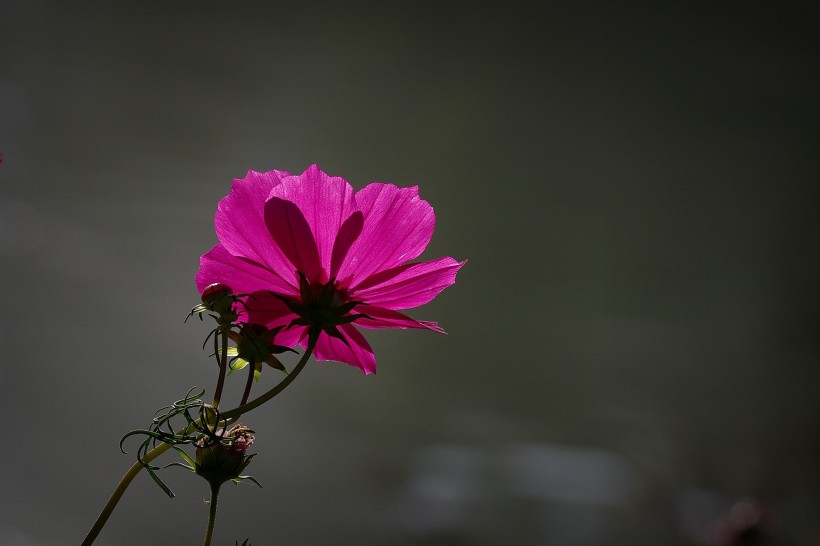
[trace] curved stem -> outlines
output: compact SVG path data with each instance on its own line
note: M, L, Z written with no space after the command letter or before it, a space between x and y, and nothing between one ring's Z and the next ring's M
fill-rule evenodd
M311 334L306 351L296 366L281 382L261 396L248 403L221 414L222 419L235 419L263 404L278 394L288 386L305 366L315 347L318 335ZM143 465L138 461L129 469L120 481L83 542L80 546L90 546L94 541L106 523L125 491L136 476L143 469ZM170 444L163 443L149 452L143 457L143 461L147 463L152 461L170 448Z
M251 401L236 408L220 414L223 419L231 419L235 420L241 415L250 411L263 404L280 393L283 390L294 380L305 366L315 347L318 338L318 334L311 334L308 342L308 346L300 360L292 371L277 385L259 397Z
M120 481L83 542L81 546L88 546L92 544L107 521L125 491L137 474L144 468L142 463L138 461L131 466ZM163 443L146 454L142 459L145 463L149 463L170 448L170 444Z
M210 506L208 524L203 544L203 546L210 546L213 534L215 524L219 491L219 486L213 486L212 484L211 489Z

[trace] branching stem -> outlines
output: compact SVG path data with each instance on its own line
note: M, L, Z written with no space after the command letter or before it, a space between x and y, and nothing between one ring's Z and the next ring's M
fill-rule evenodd
M309 339L307 348L294 369L278 384L264 394L253 400L234 409L220 414L222 419L235 421L240 416L267 402L282 391L292 382L305 366L315 347L318 337L318 333L312 333ZM83 542L81 546L90 546L99 534L116 507L120 499L135 477L144 467L142 463L138 461L132 465L120 481ZM163 443L144 455L141 460L148 464L170 448L170 444ZM187 431L193 430L194 424L201 424L198 420L185 427ZM227 358L227 351L223 349L223 358Z
M262 395L255 399L234 409L221 413L222 419L231 419L235 421L240 416L248 412L265 403L277 395L289 385L298 375L305 366L316 345L318 333L310 336L307 349L300 360L292 371L277 385Z

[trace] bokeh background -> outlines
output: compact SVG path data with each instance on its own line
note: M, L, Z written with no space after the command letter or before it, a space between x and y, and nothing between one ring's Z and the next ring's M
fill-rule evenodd
M4 419L0 500L0 545L77 545L132 458L116 448L123 432L148 425L154 410L182 396L194 384L213 389L214 366L200 346L208 326L182 321L198 298L193 281L200 255L216 242L212 224L216 203L248 169L300 172L312 163L361 187L372 180L417 185L437 211L437 231L424 259L447 255L470 260L455 285L412 316L439 321L450 335L394 331L370 332L380 371L373 377L341 364L313 363L285 394L246 418L258 435L251 473L265 485L224 489L215 544L250 538L253 545L816 545L820 540L820 262L816 199L820 114L816 7L810 2L755 8L744 2L698 7L685 3L461 3L66 2L32 0L0 3L0 364L0 411ZM198 544L206 521L206 484L177 468L163 474L178 496L171 501L143 474L126 494L97 545ZM262 388L272 385L276 373L265 373ZM231 378L232 397L244 379Z

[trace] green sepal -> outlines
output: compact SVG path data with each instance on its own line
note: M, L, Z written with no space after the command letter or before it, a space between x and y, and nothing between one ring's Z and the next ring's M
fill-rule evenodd
M171 448L175 449L182 458L190 465L192 470L193 470L196 464L193 458L190 457L187 452L177 446L172 445ZM180 465L182 463L175 463ZM184 466L186 465L181 465Z
M148 472L152 479L170 498L174 498L176 496L173 492L159 477L154 470L150 465L142 464Z
M283 371L286 376L289 372L279 359L272 355L264 362L273 368ZM261 372L261 367L260 370Z
M227 347L227 357L238 357L238 348L234 346ZM222 349L218 348L215 352L210 355L211 356L215 355L221 358L222 354Z
M163 468L163 469L175 466L181 467L192 472L195 472L195 468L186 464L178 462L167 463Z
M250 481L262 489L261 483L253 477L248 475L243 476L239 476L231 480L235 485L239 485L242 481Z
M232 374L233 372L241 370L245 368L249 363L247 360L237 357L233 359L228 367L228 375Z

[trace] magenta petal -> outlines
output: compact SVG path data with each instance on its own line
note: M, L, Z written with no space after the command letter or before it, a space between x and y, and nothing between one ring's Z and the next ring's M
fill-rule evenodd
M317 360L332 360L352 365L359 368L366 374L375 373L376 367L375 356L370 346L362 334L351 323L337 327L349 344L346 344L341 340L322 333L316 345L315 354Z
M360 235L363 225L363 214L359 211L355 211L342 225L333 246L330 273L330 277L336 277L341 266L351 246Z
M346 259L339 272L339 278L350 278L353 286L376 272L394 267L416 258L423 252L433 235L435 219L432 207L418 196L418 187L399 188L392 184L372 183L357 192L355 197L358 207L364 214L364 227L361 234L350 250Z
M249 171L243 179L234 179L230 193L219 202L215 218L215 230L220 242L230 254L247 258L256 262L267 266L281 276L287 275L289 266L282 253L272 242L264 220L264 204L273 188L281 184L282 180L290 174L286 172L273 170L265 173Z
M274 290L286 293L298 293L297 289L285 281L274 272L266 267L245 258L241 258L233 255L221 244L217 244L207 253L200 258L200 268L196 275L196 284L200 293L210 284L219 282L227 284L235 294L246 294L260 290Z
M284 178L281 184L274 188L269 197L277 197L294 203L302 213L313 234L321 265L326 274L330 272L332 255L335 242L343 224L357 208L352 186L341 177L330 177L316 166L312 165L301 175Z
M307 326L290 326L292 321L298 318L287 306L283 301L267 291L261 291L250 294L244 301L244 307L247 311L247 322L254 324L260 324L270 329L278 327L283 327L277 334L274 342L279 345L294 347L305 337Z
M258 291L249 294L245 301L245 306L248 312L249 323L261 324L271 328L278 326L287 326L293 319L298 318L280 298L267 291Z
M364 313L368 318L360 318L355 321L356 326L375 329L388 328L406 329L409 328L428 329L440 333L446 333L437 323L428 321L418 321L396 311L372 305L362 305L356 307L355 313Z
M289 328L285 327L278 332L272 341L277 345L283 346L291 348L295 348L300 345L304 345L303 339L307 336L307 327L299 327ZM267 328L271 329L276 326L265 325Z
M377 274L362 283L351 291L351 298L389 309L407 309L426 304L445 288L454 284L457 272L466 262L458 262L449 256L433 261L403 265Z
M264 205L264 218L271 237L279 248L292 264L290 278L296 278L293 270L298 270L305 274L310 281L318 277L321 267L315 241L308 224L300 209L293 202L272 196Z

